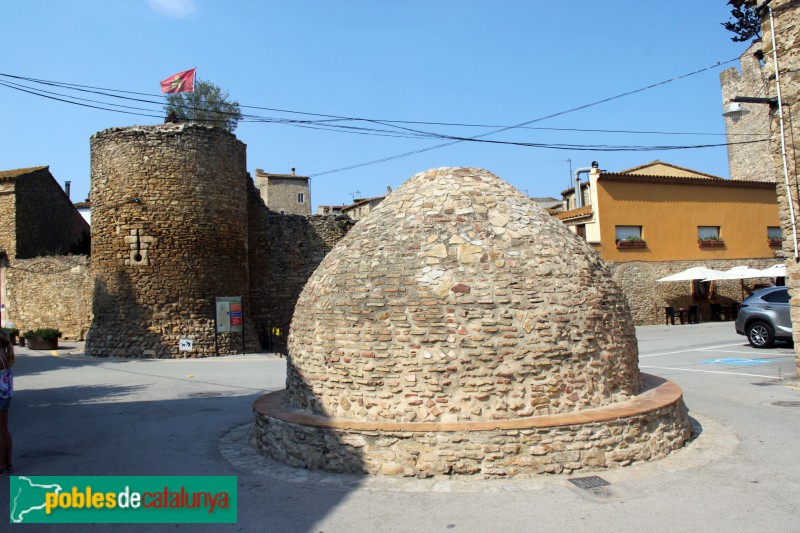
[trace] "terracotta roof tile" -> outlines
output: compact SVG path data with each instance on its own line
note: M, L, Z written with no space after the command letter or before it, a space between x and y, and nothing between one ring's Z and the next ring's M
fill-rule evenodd
M590 216L594 213L591 205L585 206L567 211L554 215L554 217L560 220L568 220Z

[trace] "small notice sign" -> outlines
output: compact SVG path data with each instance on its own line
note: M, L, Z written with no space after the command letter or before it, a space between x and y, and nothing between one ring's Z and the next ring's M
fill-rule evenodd
M216 311L217 333L232 332L242 332L243 320L242 297L239 296L235 297L216 297Z
M193 347L193 340L191 339L180 339L179 344L179 350L182 351L192 351Z

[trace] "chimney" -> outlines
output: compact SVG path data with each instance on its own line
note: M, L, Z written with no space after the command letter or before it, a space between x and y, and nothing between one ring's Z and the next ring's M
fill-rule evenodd
M68 198L70 197L70 191L71 181L65 181L65 185L64 190Z
M296 174L296 170L293 166L291 170L292 172L292 176L295 176Z
M387 195L391 193L392 191L392 190L391 186L387 185L386 192Z

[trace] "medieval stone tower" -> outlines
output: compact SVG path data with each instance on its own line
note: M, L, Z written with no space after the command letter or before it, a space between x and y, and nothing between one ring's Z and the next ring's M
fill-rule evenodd
M94 281L93 319L85 349L91 355L166 357L178 357L180 339L193 340L192 352L182 352L188 356L212 356L216 351L214 333L215 297L242 296L244 308L244 326L248 351L257 346L249 315L249 290L246 146L226 130L191 124L167 124L155 126L114 128L97 133L91 139L91 195L93 211L91 268ZM221 354L240 352L243 346L240 334L219 334L218 349Z

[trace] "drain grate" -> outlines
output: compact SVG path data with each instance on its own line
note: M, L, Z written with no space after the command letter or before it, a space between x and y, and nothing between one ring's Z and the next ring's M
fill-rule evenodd
M610 485L610 483L598 476L586 476L588 477L570 478L569 477L568 481L577 487L583 489L588 489Z
M777 401L772 403L773 406L784 407L800 407L800 401Z
M223 393L219 392L199 392L195 393L192 393L188 395L189 397L194 398L207 398L218 397L223 395Z
M575 487L582 490L576 491L595 501L605 501L618 500L619 496L610 486L609 482L602 478L597 476L586 476L588 477L570 478L567 480Z

